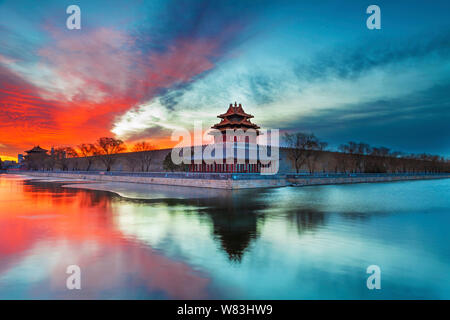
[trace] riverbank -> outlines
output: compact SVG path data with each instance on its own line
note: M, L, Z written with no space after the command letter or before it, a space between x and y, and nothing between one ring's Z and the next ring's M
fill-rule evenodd
M287 175L287 180L290 185L297 186L319 185L342 184L368 183L391 182L399 181L418 180L441 179L450 178L450 174L347 174L345 175L327 175L313 176L291 175Z
M36 172L29 171L25 172L14 172L14 174L21 174L34 177L59 178L98 182L120 182L146 184L203 188L226 189L241 189L296 186L340 184L363 183L386 182L412 180L443 179L450 178L450 174L329 174L311 175L297 174L272 175L225 173L220 174L216 173L200 173L180 172L168 173L162 172L140 173L118 172Z

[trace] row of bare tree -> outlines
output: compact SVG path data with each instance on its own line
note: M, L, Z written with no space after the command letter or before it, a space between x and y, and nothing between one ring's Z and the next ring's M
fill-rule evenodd
M288 148L288 156L297 173L301 172L302 168L312 173L319 171L349 173L415 173L422 172L427 173L450 172L450 161L440 156L422 153L423 154L407 154L396 151L391 151L390 148L382 147L372 147L366 143L360 142L359 143L351 141L346 144L342 144L338 148L340 152L334 152L326 151L327 143L319 140L314 134L298 132L296 133L286 133L284 137L285 146ZM319 168L318 163L323 165Z
M406 154L399 152L393 152L387 147L372 147L365 143L349 142L338 147L340 152L331 152L326 150L328 144L320 140L312 133L285 133L284 142L287 148L288 156L297 173L306 169L309 173L319 172L364 173L396 173L409 172L413 173L422 172L429 173L450 172L450 161L439 156L427 154ZM113 165L118 159L117 155L128 150L134 152L124 158L129 169L133 171L137 170L143 172L149 171L152 158L152 152L146 152L155 149L152 145L144 141L136 143L129 150L122 140L108 137L101 137L94 143L82 143L75 148L69 147L62 147L54 148L50 154L27 155L26 164L30 170L52 170L56 168L63 170L69 170L69 162L76 168L89 171L95 162L101 162L106 171L110 171ZM169 153L163 163L165 170L175 170L169 163ZM81 164L81 160L84 168L78 168Z
M51 170L58 168L64 171L69 169L69 162L75 163L75 167L79 165L75 158L82 158L85 165L84 170L89 171L95 162L101 162L104 166L106 171L110 171L112 167L117 160L117 154L122 153L128 150L124 142L118 139L107 137L103 137L98 139L95 143L84 143L79 145L75 148L71 147L61 147L53 148L50 154L40 154L27 156L25 163L31 170ZM149 171L152 158L151 152L145 152L155 149L152 145L145 141L141 141L133 145L130 151L135 153L126 158L128 167L133 171L137 169L144 172Z

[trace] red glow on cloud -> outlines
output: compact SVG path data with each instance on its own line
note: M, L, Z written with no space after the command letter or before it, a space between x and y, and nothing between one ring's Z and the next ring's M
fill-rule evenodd
M165 51L147 55L133 48L137 40L125 33L110 29L102 28L88 33L62 33L49 30L55 43L39 50L40 64L45 66L52 76L43 78L39 68L22 72L13 66L16 61L4 57L0 62L0 155L14 156L37 144L47 148L53 145L74 145L85 142L92 142L102 136L112 136L110 130L117 117L144 101L148 101L162 90L166 90L173 86L191 81L195 77L215 66L211 59L216 56L221 41L202 41L194 39L179 39ZM168 138L150 142L157 147L168 147Z

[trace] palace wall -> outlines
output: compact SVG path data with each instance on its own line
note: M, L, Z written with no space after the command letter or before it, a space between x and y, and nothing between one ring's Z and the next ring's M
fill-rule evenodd
M406 167L412 163L418 165L426 162L418 160L396 159L387 161L388 158L373 156L357 156L353 155L327 151L314 151L309 162L302 165L300 173L308 173L312 170L313 173L329 172L330 173L340 173L359 172L359 170L349 171L349 168L355 167L355 160L368 167L370 172L390 172L389 166L395 164L397 167L402 166ZM111 171L132 172L141 172L139 163L137 159L137 152L131 152L129 153L123 153L115 155L116 160L112 167ZM149 172L163 172L163 162L166 156L170 153L172 149L159 149L161 150L144 151L151 154L152 159ZM291 173L295 173L296 171L290 158L288 148L280 148L279 174ZM86 171L88 163L87 158L80 157L67 159L68 165L68 171ZM104 171L106 168L102 161L96 158L91 165L90 171ZM385 167L380 171L379 170L380 165ZM55 167L55 171L61 168Z
M133 166L132 161L136 162L136 152L132 152L128 153L123 153L115 155L117 159L113 165L111 171L133 171ZM170 153L172 149L159 149L161 150L144 151L151 154L152 159L149 172L160 172L164 171L163 166L163 162L166 156ZM289 159L287 149L285 148L280 148L280 161L279 172L284 173L295 172L295 169ZM67 159L69 171L85 171L88 165L88 161L83 157ZM90 171L99 171L106 170L106 168L102 161L97 158L93 162L90 168ZM326 157L324 158L317 163L317 167L321 168L326 165L321 163ZM134 171L139 171L139 164L135 164ZM306 165L302 168L306 173L307 169ZM324 161L328 163L328 160Z

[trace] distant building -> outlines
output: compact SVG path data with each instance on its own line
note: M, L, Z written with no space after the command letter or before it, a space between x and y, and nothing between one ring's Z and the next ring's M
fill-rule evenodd
M34 154L47 154L48 150L41 148L39 145L27 151L24 151L28 154L27 155L26 157Z
M24 161L24 157L23 154L18 154L18 162L19 164L23 162Z
M24 151L28 154L24 156L24 162L25 162L28 169L35 170L43 169L44 164L45 160L48 156L48 150L41 148L39 145L27 151Z
M4 160L3 162L2 160L2 165L3 169L8 169L13 168L17 166L17 163L15 161L11 160Z

